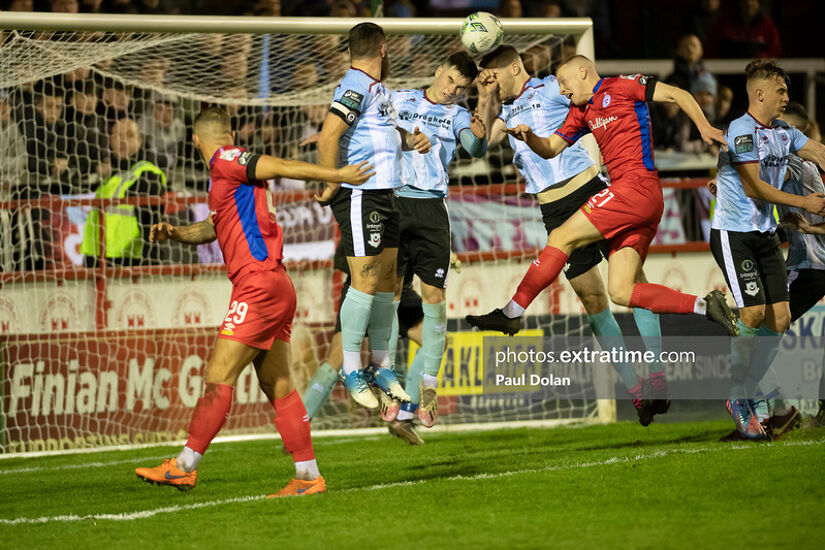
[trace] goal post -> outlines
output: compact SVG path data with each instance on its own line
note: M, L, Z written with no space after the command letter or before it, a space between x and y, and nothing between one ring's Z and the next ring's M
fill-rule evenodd
M232 116L239 144L263 153L315 162L317 153L300 143L320 128L335 86L349 66L345 41L347 31L362 19L108 15L3 12L0 17L0 153L0 319L0 453L35 452L179 440L202 388L201 370L210 355L216 329L227 315L230 288L217 246L148 245L144 228L160 218L185 225L206 217L207 170L191 144L191 121L204 104L222 104ZM508 298L546 238L535 200L525 195L511 162L512 154L506 144L475 160L460 152L451 169L450 203L454 248L465 267L448 286L448 352L442 372L441 421L447 424L538 421L615 420L615 401L558 396L545 400L484 395L478 383L461 373L480 367L480 336L463 323L464 315L490 310ZM285 233L285 258L299 298L292 339L294 383L301 389L326 357L331 341L341 280L332 263L337 227L330 212L311 200L318 185L282 179L270 182L270 198ZM385 28L391 65L389 89L427 86L438 64L460 48L460 19L370 19ZM592 22L588 19L503 19L504 41L530 56L530 70L544 74L567 46L593 58ZM579 302L559 298L558 283L541 295L528 313L538 335L581 336L590 333ZM249 367L238 382L231 416L224 432L229 435L272 432L271 410ZM340 386L312 425L315 430L377 426L380 420L362 410L352 411L348 395ZM134 232L131 242L113 236L115 215ZM614 381L597 379L598 395L608 395Z

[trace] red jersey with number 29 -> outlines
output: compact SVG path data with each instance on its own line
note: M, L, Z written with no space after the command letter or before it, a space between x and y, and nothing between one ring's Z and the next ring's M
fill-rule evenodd
M275 209L265 182L256 180L254 176L259 155L246 151L242 147L224 146L215 153L209 163L210 173L209 207L212 213L217 239L227 265L228 277L234 283L242 273L250 271L271 270L280 266L283 258L283 232L276 220Z
M572 144L588 131L593 134L599 146L613 184L626 174L635 173L646 176L656 175L654 163L650 117L646 101L651 101L655 83L652 77L637 74L614 77L602 78L593 89L594 96L583 106L572 105L564 124L555 133Z

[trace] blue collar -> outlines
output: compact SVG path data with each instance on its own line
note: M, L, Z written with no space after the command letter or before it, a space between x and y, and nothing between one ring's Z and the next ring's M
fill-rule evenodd
M602 84L604 79L602 77L597 83L594 87L592 91L593 95L588 102L588 104L592 104L593 99Z

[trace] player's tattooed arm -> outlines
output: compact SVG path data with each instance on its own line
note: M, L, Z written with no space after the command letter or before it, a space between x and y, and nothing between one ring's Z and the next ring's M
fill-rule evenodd
M652 99L656 102L661 102L676 103L688 116L696 126L699 131L703 141L708 145L717 145L727 151L727 145L722 131L712 126L709 122L698 104L692 95L683 89L656 81Z
M411 133L400 127L396 127L402 138L402 149L405 151L410 151L414 150L421 154L425 154L429 152L431 147L431 143L428 137L416 126L413 133Z
M820 168L821 170L825 171L825 145L810 138L805 145L797 152L798 156L816 163Z
M191 225L181 226L174 226L166 222L161 222L153 225L150 230L150 234L149 238L150 242L162 242L169 239L184 243L197 245L208 243L214 241L217 237L211 215L206 219Z
M504 131L509 135L519 140L524 142L537 154L546 160L557 156L570 145L567 141L562 138L555 133L548 137L540 137L535 135L530 127L520 124L513 128L506 128Z
M759 163L748 163L746 164L736 164L735 168L737 172L746 196L755 199L774 204L781 204L803 209L814 214L825 215L825 193L814 193L804 196L788 193L778 189L761 179L759 175Z

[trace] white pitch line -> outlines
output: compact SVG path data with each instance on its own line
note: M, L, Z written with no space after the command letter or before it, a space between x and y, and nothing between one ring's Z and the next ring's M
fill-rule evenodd
M101 462L92 462L79 464L57 465L53 466L33 467L6 469L0 469L0 475L38 472L43 471L56 471L80 469L99 467L105 467L122 464L135 463L139 463L143 461L149 461L160 460L169 458L169 454L161 456L155 456L134 458L126 460L122 460Z
M675 455L710 453L721 451L730 451L823 445L825 440L810 440L806 441L793 441L769 445L757 443L712 447L664 450L624 457L612 457L606 460L510 471L491 473L482 473L470 476L456 475L439 479L414 480L345 489L336 492L372 491L400 487L407 487L421 485L435 481L471 481L500 478L526 474L541 473L623 464ZM0 525L33 524L41 524L55 522L73 522L93 520L130 521L149 518L159 514L176 512L228 504L250 502L265 499L265 495L257 495L214 501L208 501L185 505L179 505L120 514L97 514L82 516L75 515L45 516L34 518L21 517L13 519L0 519Z

